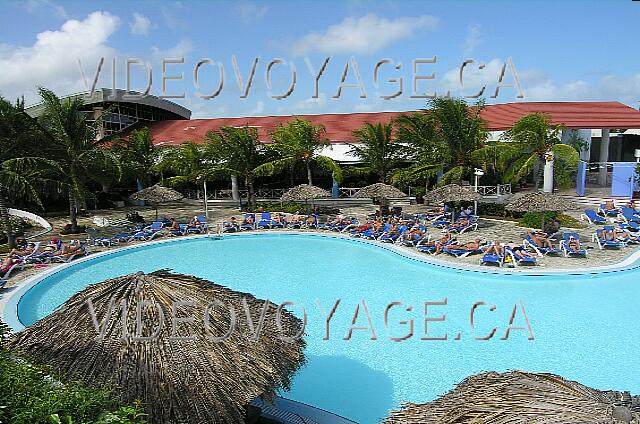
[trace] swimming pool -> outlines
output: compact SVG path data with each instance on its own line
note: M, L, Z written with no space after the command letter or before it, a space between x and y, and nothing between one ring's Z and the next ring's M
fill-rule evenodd
M637 360L640 349L639 271L635 269L586 275L525 275L473 270L467 271L427 263L368 242L314 234L259 234L200 238L145 245L92 258L57 271L29 289L21 297L16 310L22 323L29 325L48 314L75 293L90 284L130 272L172 268L175 272L191 274L279 303L288 300L297 303L290 309L301 317L301 304L309 315L306 332L308 364L295 377L291 391L283 396L328 410L363 423L376 422L403 401L423 402L436 398L467 376L482 371L516 369L555 373L597 388L640 392L640 365ZM372 340L372 330L353 330L351 339L346 341L357 304L361 304L356 327L369 327L364 304L378 339ZM425 335L425 302L442 304L427 306L429 320L446 314L444 322L428 321L428 337L437 338L447 335L447 340L422 340ZM329 340L325 340L327 314L339 298L340 302L329 324ZM515 307L514 327L507 340L502 340ZM409 335L409 320L413 320L413 336L399 342L390 339ZM496 336L484 342L473 338L488 335L497 326ZM486 302L475 309L473 331L469 322L474 303Z

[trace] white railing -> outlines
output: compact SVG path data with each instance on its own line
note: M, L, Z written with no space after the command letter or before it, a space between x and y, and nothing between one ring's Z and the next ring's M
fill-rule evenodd
M477 191L481 196L485 197L489 197L502 196L511 194L511 184L500 184L495 186L477 186ZM475 189L473 186L470 188Z

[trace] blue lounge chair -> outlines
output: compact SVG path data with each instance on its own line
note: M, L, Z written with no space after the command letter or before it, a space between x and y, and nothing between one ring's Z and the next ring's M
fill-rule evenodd
M170 229L170 235L177 236L183 236L187 234L188 224L181 223L179 224L178 225L179 229Z
M640 224L636 222L632 221L631 222L623 223L619 223L620 227L624 230L635 232L636 232L640 231Z
M528 234L527 238L523 240L523 246L528 249L535 251L538 256L542 257L546 255L557 255L562 253L561 248L552 248L538 245Z
M285 220L283 215L279 213L274 214L279 217L279 221L275 220L277 219L272 219L271 228L284 228L286 225L286 220Z
M430 239L430 235L427 231L427 226L422 225L417 228L425 235L416 237L414 240L407 240L406 237L408 231L403 234L403 236L399 237L395 242L410 247L415 247L419 243L426 239L427 243Z
M470 222L468 225L464 226L453 226L452 224L443 228L441 232L450 232L459 234L463 234L466 231L473 231L477 230L478 226L478 222Z
M597 214L594 210L588 209L587 210L586 209L582 215L581 213L581 218L582 220L586 220L591 224L606 224L608 223L607 219Z
M142 241L147 241L151 240L160 235L163 228L163 222L157 221L137 232L133 235L132 239Z
M240 230L252 230L256 228L256 223L255 214L251 213L246 213L244 217L243 223L240 224ZM247 222L250 221L251 223Z
M273 224L273 221L270 212L262 212L261 215L260 219L257 223L257 228L263 228L261 229L267 228L271 228Z
M196 218L198 222L198 226L193 226L195 227L188 226L187 230L187 234L193 233L197 233L204 234L208 232L208 225L205 216L201 215L197 215Z
M515 250L510 247L506 246L505 249L505 255L509 257L511 262L516 266L525 265L536 265L538 260L534 257L523 255L519 250Z
M624 247L625 243L621 241L617 240L606 240L606 236L603 235L607 232L616 230L614 226L606 226L605 227L596 231L592 236L592 242L596 242L599 248L603 250L607 248L612 249L619 249Z
M400 237L408 230L408 226L399 226L398 228L398 232L394 234L384 233L376 240L380 240L378 241L393 243Z
M233 221L223 221L221 225L221 231L224 232L235 232L240 231L240 227L238 223Z
M458 258L464 257L468 256L472 254L482 253L482 252L486 246L486 243L485 245L481 245L478 249L452 249L446 246L443 247L442 251L450 254Z
M572 249L569 242L573 239L580 241L580 235L574 232L565 232L563 235L563 240L560 241L560 247L564 253L565 257L586 257L587 253L586 249L579 248L579 249Z
M484 254L482 258L480 260L480 264L483 265L497 265L498 267L502 267L504 263L505 256L503 255L492 254L494 253L490 254Z
M15 271L22 270L24 269L25 262L21 260L18 261L20 262L15 263L9 267L9 268L0 278L0 288L4 286L12 273Z
M601 215L605 216L616 217L618 216L619 210L618 208L610 209L606 209L605 204L605 203L603 203L599 205L598 211Z
M362 233L362 237L369 239L376 239L389 230L392 224L386 223L381 230L377 231L376 232L373 228Z
M351 229L356 228L359 224L359 222L356 218L352 218L349 222L345 223L345 222L335 225L331 230L335 231L345 232Z
M307 215L307 220L303 222L299 228L302 227L309 229L317 229L318 227L318 215ZM312 222L308 222L309 217L310 218L314 218Z
M639 213L634 209L626 207L622 207L620 212L621 215L623 220L627 223L640 223L640 213Z
M94 246L100 246L107 247L111 246L114 242L111 237L104 237L99 235L96 229L92 228L86 228L86 232L88 236L87 241Z

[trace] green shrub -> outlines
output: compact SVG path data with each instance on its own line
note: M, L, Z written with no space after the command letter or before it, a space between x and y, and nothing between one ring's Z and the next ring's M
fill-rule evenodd
M555 218L557 218L560 223L561 227L580 228L585 227L578 220L568 215L557 213L559 212L545 212L544 217L544 222L549 222ZM523 227L536 228L540 228L542 220L541 219L542 214L534 212L526 212L519 222L519 225Z
M504 204L497 203L479 202L478 205L478 214L481 216L485 215L496 216L504 216L502 217L509 215L505 208Z
M63 381L44 368L9 353L4 345L0 343L0 423L23 424L105 424L110 423L133 424L141 424L145 423L142 405L137 403L132 406L119 407L113 392L105 388L101 389L89 388L76 381ZM4 341L9 331L8 327L0 319L0 342Z

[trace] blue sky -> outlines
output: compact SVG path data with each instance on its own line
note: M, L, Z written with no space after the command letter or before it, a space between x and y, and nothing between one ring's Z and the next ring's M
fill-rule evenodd
M0 22L0 95L12 99L23 94L29 104L37 100L35 87L41 85L52 88L61 95L85 90L77 62L81 59L90 80L101 57L107 59L97 85L111 87L111 59L117 57L117 87L125 88L125 60L135 57L149 64L153 73L152 94L162 94L162 58L185 58L185 64L168 66L167 74L183 74L183 80L167 82L167 94L186 94L184 99L173 100L193 110L195 117L263 115L418 109L425 106L425 99L412 99L413 60L437 57L436 64L418 65L418 75L435 74L435 79L418 81L418 93L463 95L473 94L486 85L485 96L493 94L502 67L511 57L525 97L518 100L516 88L503 88L496 99L487 98L487 102L582 100L616 100L637 107L640 100L640 58L638 54L640 3L627 0L591 1L378 1L316 2L294 1L255 2L189 1L107 1L57 2L50 0L4 1ZM253 84L247 98L242 100L231 57L235 55L244 84L254 58L259 57ZM334 100L346 62L350 63L345 83L354 84L357 79L351 58L356 61L367 98L362 98L358 87L344 87L340 98ZM313 99L314 79L306 63L308 59L316 71L327 56L331 59L319 83L319 98ZM224 67L224 85L220 95L210 100L199 99L197 92L213 92L219 81L218 62ZM201 91L194 87L193 72L197 61L210 57L217 67L203 66L200 73ZM142 90L146 84L142 68L133 66L131 89ZM267 89L265 79L267 64L276 57L287 62L272 68L272 91ZM296 69L296 86L288 97L279 101L271 97L288 91L292 62ZM378 88L373 82L375 64L382 59L391 59L400 69L385 65L380 68ZM403 81L403 93L390 101L379 98L398 90L397 84L384 82L390 78ZM464 68L464 89L459 82L459 69L465 58L477 61ZM514 84L513 68L507 65L504 84Z

